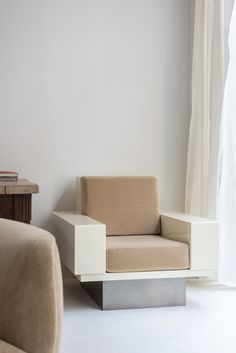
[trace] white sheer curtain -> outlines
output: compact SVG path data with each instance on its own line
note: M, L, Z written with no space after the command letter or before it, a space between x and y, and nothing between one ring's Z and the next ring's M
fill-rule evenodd
M192 111L190 124L187 169L185 211L188 213L205 217L215 218L216 214L217 181L218 169L219 137L219 131L223 97L224 85L224 47L223 0L195 0L194 36L192 78Z
M228 71L226 81L224 98L221 129L220 160L220 175L218 207L218 215L220 222L220 268L219 275L221 281L232 282L236 282L236 4L235 2L232 15L229 36L229 60Z
M185 209L187 213L212 218L217 218L220 222L220 263L219 280L226 282L236 282L236 276L236 1L235 1L230 23L230 15L232 10L233 0L195 0L195 7L194 36L192 79L192 112L190 124L187 171ZM225 83L224 67L224 55L229 56L229 64ZM228 11L228 15L224 16L224 9Z

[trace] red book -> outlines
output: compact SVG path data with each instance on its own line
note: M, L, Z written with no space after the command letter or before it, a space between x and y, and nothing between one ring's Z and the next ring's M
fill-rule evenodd
M18 175L18 173L14 171L0 171L0 175L5 175L3 176L9 175L10 176L15 175L13 176Z

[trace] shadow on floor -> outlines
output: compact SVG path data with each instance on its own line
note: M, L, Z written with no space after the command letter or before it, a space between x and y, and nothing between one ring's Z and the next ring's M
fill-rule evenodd
M83 289L80 285L79 281L77 279L71 278L67 278L63 280L64 284L64 308L67 310L74 310L78 309L81 310L85 309L87 310L89 309L87 308L101 310Z

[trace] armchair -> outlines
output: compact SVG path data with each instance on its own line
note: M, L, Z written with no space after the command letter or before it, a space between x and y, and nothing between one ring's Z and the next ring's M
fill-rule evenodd
M0 219L0 303L1 307L0 312L0 353L57 353L59 349L59 342L62 314L62 279L59 258L56 243L54 237L44 230L18 222L4 219Z
M156 179L152 177L81 177L82 215L75 212L54 212L54 217L56 228L55 232L62 260L78 279L82 285L103 309L112 309L138 307L185 305L185 277L206 277L214 275L217 270L218 254L218 222L178 213L159 213L156 185Z

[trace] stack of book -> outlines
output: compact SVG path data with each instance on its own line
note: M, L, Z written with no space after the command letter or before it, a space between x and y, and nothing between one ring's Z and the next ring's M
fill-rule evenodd
M17 182L18 180L18 173L14 171L0 171L0 182Z

